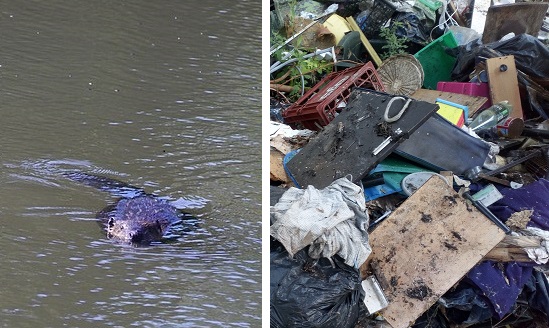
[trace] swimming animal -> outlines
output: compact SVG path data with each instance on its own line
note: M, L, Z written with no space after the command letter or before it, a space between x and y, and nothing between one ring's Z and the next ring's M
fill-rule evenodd
M121 198L114 204L106 207L97 214L97 218L106 232L106 237L117 242L137 246L148 245L152 242L161 240L173 225L181 223L185 215L166 200L150 194L145 193L143 189L135 187L118 180L81 172L74 172L65 175L70 179L112 194Z

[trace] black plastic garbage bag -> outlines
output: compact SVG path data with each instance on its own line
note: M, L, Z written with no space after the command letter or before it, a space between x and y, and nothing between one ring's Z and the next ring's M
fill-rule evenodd
M549 59L549 49L537 38L527 34L521 34L504 41L499 41L486 44L480 44L476 41L459 48L459 53L458 60L452 74L452 79L459 80L467 79L469 74L473 69L477 61L487 58L510 55L514 56L517 69L538 80L549 80L549 65L546 64Z
M508 40L484 44L477 42L472 42L459 48L459 54L456 64L453 69L451 79L457 81L468 81L470 73L478 62L483 61L488 58L511 55L515 57L516 68L523 73L518 75L519 85L526 89L528 101L526 105L523 101L523 113L526 119L535 118L539 116L545 119L549 119L549 110L545 109L549 106L549 92L544 87L532 85L535 83L542 85L549 85L549 65L546 64L549 59L549 49L540 41L535 37L525 34L520 34Z
M303 249L291 259L282 245L277 242L271 245L270 276L270 319L271 327L354 327L359 319L360 302L363 300L361 282L358 270L346 265L342 259L337 256L333 258L333 266L329 259L323 257L319 261L310 258L307 254L307 249Z
M447 292L437 302L446 308L446 316L454 323L465 325L469 325L479 323L487 320L492 317L492 311L491 311L487 301L480 290L462 280L457 286L455 290Z
M396 30L395 34L400 38L405 38L409 41L417 44L422 46L428 44L429 35L429 31L425 27L425 21L420 19L414 12L401 12L394 15L392 19L392 23L397 22L403 23Z
M534 270L531 278L526 284L522 292L526 294L528 300L528 304L533 308L544 313L546 316L549 324L549 283L545 275L541 272Z

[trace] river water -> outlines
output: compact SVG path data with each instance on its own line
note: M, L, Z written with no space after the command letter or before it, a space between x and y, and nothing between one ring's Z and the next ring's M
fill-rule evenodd
M4 1L0 9L0 250L0 327L259 327L261 322L261 192L260 42L261 2L252 0L234 1L201 0L173 1L131 1ZM139 248L116 244L107 239L95 219L96 212L115 201L115 196L64 178L63 173L76 171L111 177L188 205L197 222L196 227L180 232L173 241Z

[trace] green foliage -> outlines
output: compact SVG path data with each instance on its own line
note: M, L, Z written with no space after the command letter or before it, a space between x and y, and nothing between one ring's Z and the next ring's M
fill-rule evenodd
M276 75L271 79L277 79L286 76L281 83L292 87L292 91L289 95L290 100L295 101L299 98L304 90L313 86L318 82L323 75L331 72L333 67L330 63L326 63L315 57L307 58L303 57L311 52L307 49L300 48L300 38L297 37L293 46L293 49L289 50L286 46L279 50L272 55L275 60L283 62L293 58L298 58L297 62L287 66L275 73ZM270 39L271 47L278 46L287 39L278 33L273 33ZM291 50L292 57L288 58L283 58L283 54Z
M384 60L394 55L406 53L405 49L408 47L405 43L407 40L405 37L401 38L397 37L396 31L399 27L403 27L403 22L393 22L388 28L384 27L380 29L380 36L388 43L381 48L385 50L380 56L382 60Z

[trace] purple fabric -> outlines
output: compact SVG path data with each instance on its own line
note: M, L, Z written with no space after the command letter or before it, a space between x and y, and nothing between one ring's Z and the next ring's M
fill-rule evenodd
M524 285L528 280L532 273L532 265L516 263L499 264L489 261L478 264L466 275L470 280L481 289L483 293L490 301L493 307L494 312L498 315L500 319L511 310ZM528 209L533 210L532 219L528 226L536 227L544 230L549 230L549 180L542 179L518 189L504 188L499 190L505 198L500 200L488 208L501 220L506 221L513 213Z
M503 265L503 272L500 268L500 264L490 261L486 261L479 264L469 271L467 276L483 293L489 300L492 306L494 311L501 320L511 310L524 285L531 276L533 267L523 266L517 263L508 263Z
M539 180L523 187L518 189L504 188L499 190L505 197L488 208L501 220L505 221L510 217L512 213L521 211L527 209L533 210L532 219L528 226L539 228L545 230L549 230L549 181L544 179Z

